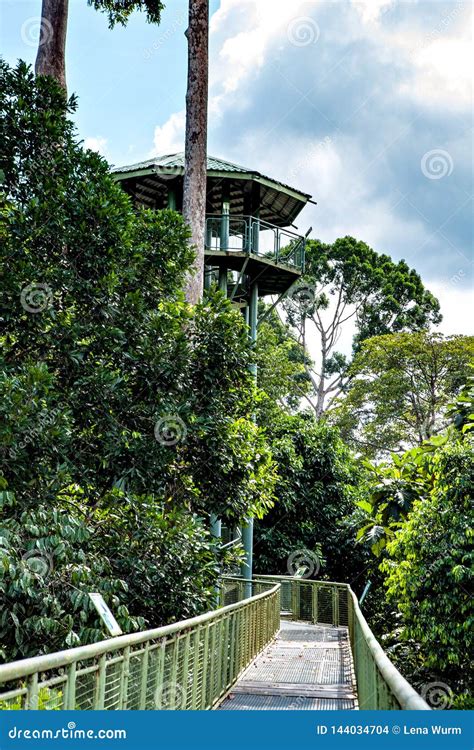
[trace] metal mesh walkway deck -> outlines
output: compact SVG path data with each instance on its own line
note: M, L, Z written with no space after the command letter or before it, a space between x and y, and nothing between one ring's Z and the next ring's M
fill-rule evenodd
M357 708L357 701L352 657L347 627L326 626L283 620L277 637L248 667L220 705L219 710L332 710Z

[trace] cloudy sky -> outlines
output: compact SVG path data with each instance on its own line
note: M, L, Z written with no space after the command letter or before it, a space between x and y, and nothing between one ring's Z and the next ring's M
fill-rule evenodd
M258 170L312 194L319 205L306 207L298 220L299 228L329 242L348 233L397 259L403 258L420 272L427 286L439 297L445 318L441 331L471 333L473 264L472 244L472 92L470 80L472 6L470 1L418 0L211 0L211 28L209 153ZM81 138L117 165L183 149L186 73L186 1L169 0L160 27L148 26L143 15L136 14L125 29L108 30L106 17L87 6L86 0L71 0L67 55L69 90L79 94L78 130ZM19 58L34 62L42 0L0 0L1 47L8 62Z

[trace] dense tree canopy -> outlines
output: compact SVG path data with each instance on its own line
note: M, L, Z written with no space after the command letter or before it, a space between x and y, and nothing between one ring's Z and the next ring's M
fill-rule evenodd
M474 567L472 494L474 489L474 465L472 447L469 441L448 441L436 451L426 451L423 458L426 481L408 517L387 546L388 556L382 565L389 597L401 613L403 626L402 637L419 643L421 663L436 670L453 692L458 694L461 708L473 666L469 655L473 653L472 624L473 571Z
M345 437L352 441L357 449L370 456L403 450L412 445L419 444L443 430L448 422L446 411L449 404L458 392L469 372L469 364L474 358L474 337L462 336L444 336L423 331L418 333L400 333L374 337L363 342L348 370L350 381L347 391L341 399L333 417L342 430Z
M315 368L308 366L307 370L313 386L314 411L318 417L330 408L347 383L347 358L336 349L343 326L353 326L355 350L367 338L395 332L422 330L441 320L438 301L424 287L419 275L403 261L396 263L387 255L377 253L366 244L351 237L337 239L331 246L312 239L307 245L305 274L284 305L290 324L295 327L300 341L306 347L309 337L317 336L319 352Z
M354 581L360 573L364 552L360 549L354 549L352 529L343 521L352 512L358 472L349 452L340 439L336 429L317 421L312 413L289 415L281 411L274 414L267 431L279 472L275 493L276 501L274 508L255 527L255 563L257 572L272 572L288 575L297 572L292 561L297 560L304 566L306 560L311 576L333 580Z
M206 528L211 511L237 523L249 514L262 515L272 502L275 475L273 462L261 430L253 423L254 385L248 369L251 353L243 318L219 292L192 309L183 301L182 281L193 257L183 219L174 212L137 211L109 173L108 165L98 154L81 149L67 114L75 109L52 78L36 78L23 63L14 71L2 62L0 107L3 183L0 208L5 295L1 397L3 450L0 588L9 605L0 625L0 644L11 656L30 653L31 644L47 649L97 638L98 620L85 595L88 590L101 590L126 631L139 626L141 616L153 625L207 608L213 596L220 558ZM23 623L28 612L35 635Z

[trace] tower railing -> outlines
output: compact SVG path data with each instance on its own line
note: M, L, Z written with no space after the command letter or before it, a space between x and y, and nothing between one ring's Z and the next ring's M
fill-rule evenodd
M287 229L278 227L253 216L243 215L221 214L223 215L207 215L206 220L205 246L208 251L241 252L261 257L303 272L304 268L305 244L305 237Z

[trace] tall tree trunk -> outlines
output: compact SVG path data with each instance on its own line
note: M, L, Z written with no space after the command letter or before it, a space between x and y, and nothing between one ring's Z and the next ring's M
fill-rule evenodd
M325 372L327 360L327 338L324 329L321 329L321 369L319 381L317 389L316 414L317 419L321 418L324 412L325 400L326 395L325 388L326 379L325 378Z
M42 0L42 12L40 33L35 68L36 75L49 75L55 78L67 94L65 62L65 51L69 0Z
M188 72L186 104L185 168L183 194L183 216L191 231L191 243L195 246L196 258L186 281L186 297L189 303L195 304L202 298L204 268L205 219L206 201L207 149L208 68L209 0L189 0L189 24L186 34L188 41Z

